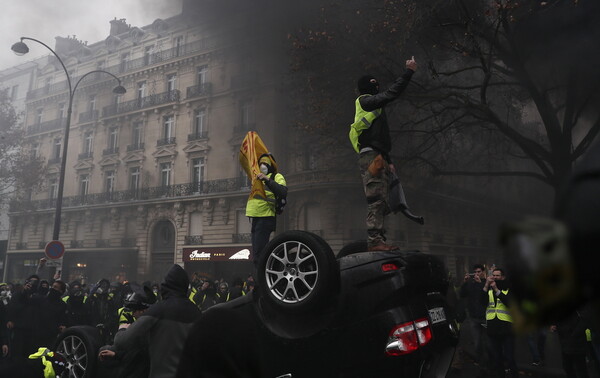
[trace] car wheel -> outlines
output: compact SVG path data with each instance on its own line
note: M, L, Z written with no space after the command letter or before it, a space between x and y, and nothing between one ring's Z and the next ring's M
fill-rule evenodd
M95 376L97 357L98 351L101 345L101 338L98 332L94 327L88 326L75 326L67 329L59 335L53 350L63 355L67 361L66 373L68 378L92 378Z
M368 249L366 240L360 240L349 243L342 247L338 253L337 256L338 259L343 257L357 253L367 252Z
M260 296L268 301L270 305L283 310L297 311L305 311L312 310L329 301L339 293L339 286L340 272L334 255L328 244L320 237L312 233L301 231L288 231L274 237L266 246L259 263L258 276Z

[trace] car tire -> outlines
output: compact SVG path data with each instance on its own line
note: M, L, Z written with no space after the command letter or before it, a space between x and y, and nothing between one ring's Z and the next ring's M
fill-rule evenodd
M337 256L338 259L346 256L358 253L367 252L368 250L367 241L365 240L360 240L349 243L342 247L338 253Z
M339 291L340 272L338 264L330 247L320 236L304 231L287 231L276 236L268 243L263 251L258 267L258 290L261 298L267 302L267 306L284 311L300 313L322 308L325 304L332 304L332 298L336 298Z
M67 360L67 366L66 371L68 377L89 378L93 378L96 376L97 360L98 351L101 346L102 342L100 334L94 327L88 326L74 326L67 329L58 336L53 350L63 355Z

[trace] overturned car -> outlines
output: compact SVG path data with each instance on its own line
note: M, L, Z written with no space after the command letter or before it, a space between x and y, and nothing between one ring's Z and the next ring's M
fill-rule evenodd
M458 337L458 331L453 311L445 299L449 285L447 271L438 257L414 251L366 252L366 242L356 242L344 247L336 258L328 244L316 234L300 231L289 231L278 235L266 246L258 268L258 285L254 292L230 302L212 307L202 315L192 328L185 347L177 377L386 377L445 377L453 357Z

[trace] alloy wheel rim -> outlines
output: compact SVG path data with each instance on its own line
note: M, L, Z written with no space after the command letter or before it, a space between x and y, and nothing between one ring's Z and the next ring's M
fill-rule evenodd
M266 284L270 293L276 298L282 302L290 304L295 304L305 301L314 291L319 278L318 265L315 253L304 243L297 241L288 241L279 245L271 251L267 259L265 271Z

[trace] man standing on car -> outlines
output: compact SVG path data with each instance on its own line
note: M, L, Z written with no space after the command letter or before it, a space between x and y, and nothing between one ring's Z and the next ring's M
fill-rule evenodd
M368 202L366 223L368 232L367 245L369 251L387 251L397 249L397 247L385 243L385 237L384 218L390 211L388 200L390 173L396 171L390 157L391 147L391 139L385 110L385 106L400 96L407 86L418 65L413 57L406 61L406 71L385 91L379 94L379 82L372 76L368 75L361 77L358 81L358 90L360 95L356 100L356 109L354 122L351 126L349 137L355 151L360 154L359 159L359 166L362 178L364 190Z
M505 377L504 362L506 362L510 371L509 376L514 377L518 377L518 372L515 359L515 338L512 327L513 320L509 312L508 305L511 299L508 283L505 279L505 274L503 270L499 268L495 268L492 272L492 276L488 277L482 290L482 298L487 300L486 316L488 337L490 345L490 350L493 374L499 377Z
M271 233L275 231L276 225L277 199L285 199L287 195L287 190L286 181L283 175L277 171L277 167L272 154L264 154L258 158L260 171L257 176L257 179L262 181L265 186L265 190L266 198L258 198L254 197L249 199L246 206L246 216L251 217L251 233L253 261L257 267L261 253L268 242Z

